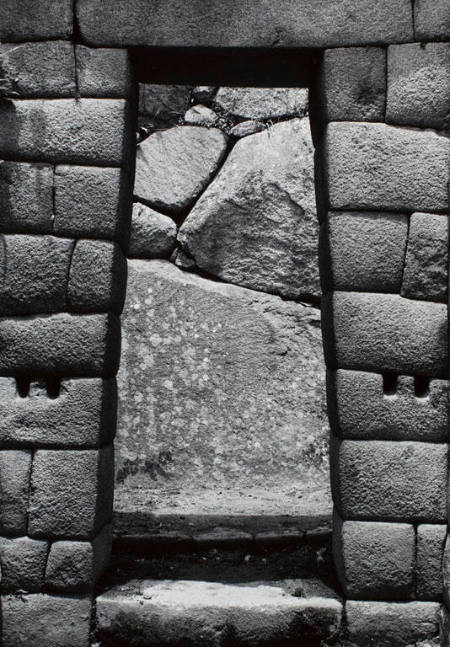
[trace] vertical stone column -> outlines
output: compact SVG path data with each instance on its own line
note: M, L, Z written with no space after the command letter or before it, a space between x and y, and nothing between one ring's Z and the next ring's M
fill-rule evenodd
M93 588L110 556L113 489L113 442L116 420L116 375L120 353L120 320L126 281L126 263L122 250L126 238L131 201L130 176L133 166L133 112L130 102L133 90L130 65L126 50L95 50L58 40L0 45L4 100L0 100L0 436L0 546L2 607L1 644L6 647L32 644L41 647L89 647Z

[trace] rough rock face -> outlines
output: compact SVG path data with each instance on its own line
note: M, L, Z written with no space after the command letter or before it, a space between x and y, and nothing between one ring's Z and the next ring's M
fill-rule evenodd
M218 107L234 116L244 119L268 119L276 117L296 116L304 114L308 106L308 90L301 88L247 88L221 87L214 100Z
M160 126L166 126L177 123L189 106L192 86L174 85L144 84L139 84L139 109L138 126L145 128L152 128Z
M316 219L313 168L313 150L308 119L295 119L277 124L269 129L238 141L218 175L199 200L180 229L179 240L182 246L195 260L198 267L226 281L257 290L280 294L285 297L296 298L319 294L319 275L317 253L318 223Z
M119 374L119 425L116 443L116 509L126 509L127 503L146 505L151 512L164 511L203 514L232 513L269 514L328 514L330 507L327 449L328 429L325 410L324 368L322 353L319 312L314 308L184 273L168 262L133 260L129 262L128 293L123 316L123 344L121 368Z
M153 134L141 143L137 150L134 194L139 199L156 208L176 213L190 206L211 179L226 151L227 136L218 129L210 129L194 126L180 126Z
M132 258L162 258L169 257L175 247L177 230L175 222L169 217L159 213L148 207L139 203L135 203L133 207L130 240L128 250L128 255Z

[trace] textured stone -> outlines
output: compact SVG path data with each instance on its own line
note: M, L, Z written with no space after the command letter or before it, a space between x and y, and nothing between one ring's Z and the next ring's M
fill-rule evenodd
M4 534L25 534L27 523L27 515L30 473L31 469L31 451L0 451L0 532Z
M313 150L308 119L297 119L277 124L265 131L238 141L218 175L201 197L181 227L178 238L184 250L194 258L198 267L228 282L293 298L319 295L318 247L318 227L315 210Z
M446 520L447 444L435 444L414 442L364 441L334 440L331 449L331 473L333 498L340 514L343 519L370 520L442 522Z
M183 116L190 105L192 86L176 85L139 84L139 116L138 120L139 126L147 130L177 124Z
M323 326L324 340L327 363L331 368L340 368L381 372L389 372L446 378L448 373L447 309L445 305L427 302L413 301L397 295L345 292L336 292L325 297L323 301Z
M195 86L192 91L192 96L195 101L202 103L209 103L213 98L217 90L217 88L213 86Z
M220 87L213 102L226 113L242 119L266 119L296 116L303 116L308 108L308 90L301 88L252 88Z
M12 315L56 312L65 310L67 305L66 300L67 280L73 247L73 241L66 239L47 236L11 235L0 236L0 312L1 316Z
M328 431L325 407L324 371L318 309L181 272L169 261L129 261L127 298L122 318L123 348L119 380L119 424L117 437L116 502L118 509L127 509L130 504L146 511L188 514L257 514L329 515L331 507L328 470Z
M430 380L426 393L417 395L417 379L409 376L398 376L395 392L385 393L382 375L357 371L338 370L328 372L327 385L328 411L332 428L335 433L349 439L374 440L401 440L436 441L447 442L449 437L448 420L449 398L449 383L445 380Z
M417 527L417 554L416 577L416 597L420 600L434 600L438 601L442 599L443 586L442 565L445 544L447 533L447 527L444 525L430 525L424 524Z
M443 593L444 601L447 607L450 608L450 535L447 535L444 551L442 566L443 582Z
M78 91L82 97L94 97L115 98L128 97L132 90L132 69L128 51L124 49L94 49L79 45L75 45L77 69L77 77Z
M38 450L34 453L29 513L29 533L31 537L48 537L65 538L76 537L93 538L103 526L111 520L112 511L114 459L112 446L97 450L70 451Z
M90 647L91 601L90 597L66 597L43 594L31 594L16 596L2 596L2 627L1 631L2 647L56 647Z
M125 296L127 267L125 258L118 244L114 242L95 240L80 240L76 242L72 258L68 283L68 301L72 310L78 312L113 312L119 315L122 309Z
M351 521L343 521L335 514L333 526L333 555L340 582L347 598L351 599L394 600L406 600L413 597L414 589L415 546L415 530L413 525L402 523L386 523Z
M256 121L245 121L239 123L230 130L230 135L238 138L243 137L254 134L260 132L268 127L264 122Z
M155 133L139 144L136 157L136 173L134 189L135 196L155 208L177 213L191 206L214 175L226 151L227 137L218 129L210 129L193 126L181 126Z
M389 602L367 602L347 601L345 610L347 621L348 638L358 645L367 645L371 642L379 647L403 647L414 644L418 641L436 637L439 631L438 620L439 604L432 602L409 602L405 603Z
M127 157L130 144L128 111L126 101L119 99L61 99L47 100L38 99L34 100L13 100L5 101L0 104L0 155L15 157L20 159L56 162L120 165Z
M415 38L418 40L450 40L450 13L448 10L448 4L446 0L415 0L414 7L414 24Z
M430 131L420 131L381 124L335 122L327 126L325 171L328 178L328 197L330 209L376 209L400 211L445 211L449 208L447 195L449 140Z
M440 622L440 639L442 647L449 647L450 643L450 612L445 605L441 605L440 614L439 618Z
M400 45L393 45L388 48L388 80L386 122L414 126L441 128L450 125L450 43L411 43Z
M410 221L406 259L401 292L402 296L413 299L427 300L443 302L447 302L448 286L449 248L449 217L442 215L416 213L411 216Z
M6 42L11 41L28 41L63 38L70 39L73 27L73 0L35 0L30 4L29 0L2 0L0 8L0 41Z
M44 574L48 551L48 542L36 540L24 537L9 539L0 536L1 589L3 592L10 591L37 591L42 588L44 581Z
M85 379L61 380L57 397L51 392L49 383L44 380L30 383L29 392L26 397L19 397L16 381L12 378L0 378L0 445L6 447L25 447L29 446L74 448L79 447L94 447L111 442L114 436L116 423L116 404L117 392L115 380Z
M384 49L376 47L365 48L349 47L349 48L325 50L321 70L319 84L320 107L323 112L323 116L326 121L384 121L384 115L386 100L386 54Z
M218 119L218 115L214 111L207 107L203 105L195 105L186 112L184 116L184 122L189 125L208 126L214 126Z
M320 4L310 0L280 1L275 4L270 0L234 0L224 3L220 0L170 0L169 5L149 5L147 0L116 0L113 7L105 7L103 0L78 0L76 8L81 34L84 41L95 45L177 47L324 47L402 42L412 39L412 13L410 0L399 0L394 4L386 0L381 0L375 3L371 0L360 0L356 6L353 0L337 0ZM102 14L102 21L97 20Z
M399 293L401 288L406 245L408 233L408 216L399 214L346 212L329 212L321 244L324 258L325 270L322 281L326 289L375 292L388 292Z
M90 237L122 240L125 236L129 225L131 200L131 191L130 182L126 172L116 168L100 168L81 166L73 166L57 165L55 171L55 215L54 230L55 234L77 237Z
M4 375L50 375L55 376L112 377L118 369L120 346L120 321L113 315L74 315L63 313L50 316L26 317L15 319L0 319L0 372Z
M132 258L169 258L176 245L177 228L175 222L169 217L159 213L146 206L136 202L133 206L130 240L128 250L128 256Z
M18 233L23 232L51 233L53 228L53 168L46 164L35 164L19 163L8 161L0 161L0 200L1 228L2 232Z

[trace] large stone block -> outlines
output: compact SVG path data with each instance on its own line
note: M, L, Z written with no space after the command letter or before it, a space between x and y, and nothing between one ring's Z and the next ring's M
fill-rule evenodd
M0 378L0 447L57 447L74 448L78 447L89 448L107 444L112 441L115 433L116 421L117 392L115 380L85 379L61 380L58 393L52 392L52 384L44 380L30 383L28 395L20 398L15 378Z
M358 371L339 370L328 371L327 380L328 411L332 428L335 434L348 439L375 440L412 440L436 442L447 442L449 437L448 417L449 403L449 383L445 380L430 380L425 391L419 391L420 384L418 378L402 375L398 376L395 388L386 389L382 375Z
M174 221L168 216L161 214L146 206L136 202L133 206L132 219L130 238L128 249L128 257L135 258L169 258L176 245L177 227Z
M82 0L77 3L76 8L81 34L84 41L97 46L127 46L134 45L168 47L325 47L403 42L412 39L412 12L409 0L399 0L394 3L383 0L374 3L369 0L360 0L356 6L353 0L335 0L324 3L311 2L311 0L282 0L274 4L269 0L234 0L224 3L219 0L170 0L168 4L149 4L147 0L117 0L113 6L104 6L103 0ZM97 20L101 13L102 21Z
M338 368L423 375L434 377L446 378L449 370L448 355L447 320L447 309L445 305L428 302L412 301L396 295L349 292L336 292L324 298L322 316L324 340L327 363L331 368Z
M442 522L446 520L447 510L447 444L437 444L413 442L365 441L338 440L333 438L331 450L331 472L333 499L340 514L343 519L361 520Z
M220 87L214 98L214 105L225 113L243 120L253 120L262 119L267 120L280 118L304 116L308 110L308 90L304 88L266 88L250 87L246 88L232 87Z
M111 520L112 510L114 460L112 446L98 450L59 450L39 450L34 454L30 501L28 530L31 537L82 538L93 538L103 526Z
M417 525L416 587L416 597L420 600L438 601L442 599L444 586L442 569L447 530L447 525L425 524Z
M63 38L68 39L72 36L73 24L73 0L35 0L31 3L27 0L3 0L0 7L0 41L6 42L11 41L17 42Z
M34 100L4 100L0 106L0 155L33 161L34 160L54 162L81 163L116 166L121 164L127 160L131 145L129 129L130 123L127 102L121 99L61 99L47 100L38 99Z
M30 451L0 451L0 532L4 534L12 534L17 535L26 533L27 523L27 514L30 485L30 481L31 463L32 459Z
M415 530L413 525L402 523L386 523L351 521L343 521L335 513L333 527L333 556L340 582L347 598L369 600L403 600L412 599L414 592L415 542Z
M414 24L415 38L418 40L450 40L450 13L448 10L448 4L446 0L415 0L414 5Z
M132 69L128 51L124 49L94 49L79 45L75 45L78 91L82 97L122 98L130 96L132 89Z
M386 51L382 48L374 47L366 48L349 47L325 50L319 79L320 107L323 112L323 118L327 121L384 121L384 115L386 100Z
M28 538L30 537L8 538L0 537L1 590L4 592L13 591L39 591L42 587L44 583L44 574L47 560L48 550L48 542Z
M421 131L380 124L335 122L328 125L325 141L325 171L329 205L331 209L358 209L406 211L425 211L442 212L448 210L448 157L450 150L449 139L430 131Z

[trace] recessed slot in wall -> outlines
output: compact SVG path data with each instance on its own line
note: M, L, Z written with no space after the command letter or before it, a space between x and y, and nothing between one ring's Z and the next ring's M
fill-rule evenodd
M28 377L16 377L16 387L17 393L20 398L24 398L28 397L30 390L30 378Z
M415 376L414 381L414 386L415 396L419 398L425 398L429 396L430 386L430 378L423 376Z
M393 373L383 373L383 389L384 395L389 396L393 396L396 394L398 385L398 375Z

